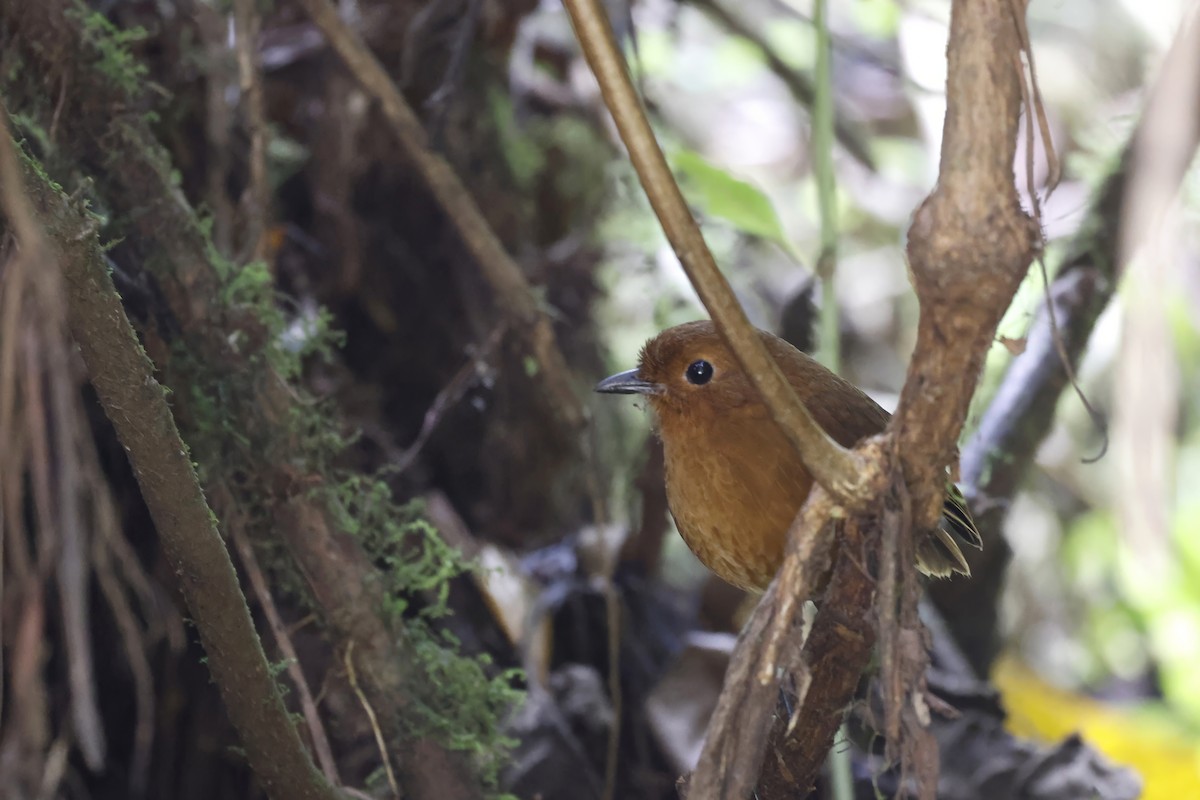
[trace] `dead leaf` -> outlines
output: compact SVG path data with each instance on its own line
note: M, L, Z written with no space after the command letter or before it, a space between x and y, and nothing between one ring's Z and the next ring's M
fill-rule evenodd
M1027 343L1027 339L1023 337L1015 338L1004 336L1000 336L997 341L1006 348L1012 355L1016 356L1020 355L1025 351Z

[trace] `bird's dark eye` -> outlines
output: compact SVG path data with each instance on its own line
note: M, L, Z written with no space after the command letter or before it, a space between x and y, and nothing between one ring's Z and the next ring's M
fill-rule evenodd
M702 360L697 360L688 366L685 376L689 383L696 385L702 385L706 384L711 380L714 371L712 366L708 361Z

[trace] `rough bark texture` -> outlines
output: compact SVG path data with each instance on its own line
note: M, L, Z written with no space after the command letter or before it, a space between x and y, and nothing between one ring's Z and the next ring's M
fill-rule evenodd
M952 633L979 676L987 675L1000 646L997 627L998 601L1010 552L1001 532L1004 517L1055 418L1058 402L1069 382L1069 370L1062 360L1065 352L1072 371L1083 354L1099 315L1110 304L1119 281L1123 207L1131 174L1138 169L1137 154L1156 107L1180 102L1164 93L1165 75L1170 68L1191 68L1185 59L1175 67L1178 58L1169 58L1149 94L1145 109L1116 163L1091 198L1086 218L1060 257L1049 293L1060 343L1056 344L1049 314L1044 305L1029 328L1023 352L1013 360L970 442L962 452L961 475L986 544L982 551L968 553L972 569L972 581L935 582L929 590ZM1199 144L1194 136L1165 172L1181 180ZM1195 20L1179 34L1172 51L1189 55L1197 33ZM1200 104L1199 97L1184 101L1189 108Z
M338 796L309 759L279 694L227 551L217 529L160 384L126 316L105 265L94 225L32 170L25 175L51 238L61 248L57 257L66 277L69 325L89 370L91 381L126 450L208 657L208 664L252 766L267 793L278 800L301 798L335 800Z
M890 429L894 454L904 481L879 496L899 496L904 513L884 515L901 528L884 536L891 543L935 524L942 504L945 464L950 461L994 330L1039 246L1039 229L1021 209L1013 179L1013 163L1021 99L1020 42L1011 4L1005 0L955 1L952 10L948 58L947 110L938 185L917 211L908 237L908 258L921 309L917 342L900 402ZM884 662L894 664L894 674L883 676L885 715L893 714L904 741L887 743L900 755L902 775L915 773L922 797L932 797L936 790L936 749L911 710L923 691L924 649L911 643L921 637L915 618L915 574L907 563L898 563L898 581L880 583L891 589L876 599L873 577L864 570L849 570L825 597L818 617L835 612L847 619L860 619L879 603L880 635ZM818 741L826 746L833 740L829 708L846 708L857 682L846 680L827 696L803 700L795 714L793 731L819 731ZM855 636L831 640L823 657L824 669L858 677L866 667L870 653ZM806 747L787 768L794 785L810 786L824 760L824 751ZM877 522L865 539L870 549L878 542ZM849 525L873 523L851 519Z
M816 772L806 766L823 763L846 713L846 698L852 697L862 678L861 670L845 669L847 663L867 663L877 640L870 613L875 587L861 575L868 553L862 533L849 528L844 532L828 590L803 649L797 691L804 690L799 699L804 703L804 723L789 727L793 721L782 717L775 721L758 785L759 797L776 798L803 797L816 778Z
M916 346L893 424L906 479L914 494L917 523L932 526L940 513L944 465L952 460L955 439L960 431L995 329L1040 245L1040 232L1021 207L1012 175L1021 102L1020 42L1013 16L1014 4L1006 0L960 1L953 4L948 55L947 108L938 185L917 210L909 232L907 255L921 310Z
M258 500L284 519L298 519L303 523L276 527L303 568L339 650L360 637L372 646L356 648L356 661L364 691L386 735L385 739L404 791L414 797L474 798L482 791L466 758L426 738L409 739L405 712L412 692L420 690L410 656L402 650L403 638L384 618L383 577L353 536L326 523L332 516L322 497L309 490L322 482L315 465L303 464L290 424L298 400L278 373L247 361L237 342L249 342L251 351L262 342L263 328L249 311L241 313L221 303L225 288L219 264L194 213L173 182L170 164L134 99L95 66L103 58L82 30L83 20L61 2L38 3L19 1L0 5L0 30L5 31L5 48L17 48L26 62L12 87L30 94L18 99L35 103L67 85L78 100L61 108L57 159L69 159L89 172L105 200L124 212L129 248L165 300L168 310L156 316L157 327L146 331L146 343L175 393L176 412L195 425L187 407L194 388L207 380L197 375L253 374L249 406L221 410L239 416L243 434L253 443L246 451L257 461L249 474ZM259 703L241 697L229 704L233 713L258 711ZM193 360L186 365L171 352L182 343ZM220 515L237 509L217 508Z

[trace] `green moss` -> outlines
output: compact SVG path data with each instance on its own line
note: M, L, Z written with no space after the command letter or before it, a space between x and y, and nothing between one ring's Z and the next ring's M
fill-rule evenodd
M14 48L10 48L5 54L4 58L0 60L0 65L4 68L0 78L6 86L18 81L21 77L25 66L22 54Z
M386 579L387 612L404 635L403 645L419 671L420 686L407 734L414 737L432 736L449 748L470 753L486 785L494 786L508 750L515 743L499 734L504 715L520 701L521 692L514 687L520 676L519 669L496 672L488 656L470 657L462 654L460 643L450 632L437 628L434 621L450 613L447 603L450 580L473 568L458 551L446 544L433 526L421 517L421 503L396 504L382 479L350 473L327 491L326 505L340 510L339 524L356 535L376 563L383 565ZM419 607L411 601L420 596Z
M497 88L488 92L487 99L493 122L499 141L501 154L505 160L513 180L522 192L527 193L533 189L535 180L546 165L544 151L525 130L521 130L517 124L509 96Z
M286 658L276 662L269 662L268 667L271 677L275 684L281 698L286 698L292 692L292 686L289 680L285 680L284 676L288 668L291 664L295 663L295 659ZM288 715L296 719L303 719L294 713ZM264 702L270 702L269 698L263 698Z
M299 380L312 360L327 357L342 343L328 313L299 311L276 291L270 270L264 263L236 264L221 255L212 243L210 222L197 217L176 199L177 178L166 152L136 113L115 113L106 123L105 171L139 169L139 180L155 187L136 208L125 202L118 214L106 214L104 234L111 238L132 235L149 217L169 226L177 240L150 250L140 267L165 285L185 270L219 287L204 314L229 334L222 344L188 336L187 328L171 339L164 383L176 386L181 421L201 483L220 507L236 507L242 516L235 522L249 534L274 587L313 607L307 588L274 529L282 489L263 483L264 466L287 461L289 474L321 477L324 503L340 528L357 537L386 579L384 612L392 623L399 649L413 660L411 693L417 709L405 719L410 729L393 735L432 736L451 748L471 754L484 781L493 786L509 742L499 735L500 721L518 699L512 671L498 671L487 659L464 655L459 642L439 628L439 619L448 614L449 581L471 567L421 516L418 506L398 504L383 478L352 473L335 466L350 439L338 426L339 415L331 403L311 398ZM73 11L97 70L132 97L146 85L146 70L129 48L146 35L142 30L124 31L80 3ZM20 130L40 147L51 142L41 129L54 110L27 106ZM263 397L279 397L263 385L279 376L288 382L282 418L260 419L282 409L263 407ZM198 253L208 262L202 265L178 263ZM103 184L95 205L106 208ZM143 156L125 164L130 152Z
M101 13L90 9L80 1L68 13L79 22L84 42L91 47L98 56L94 66L129 96L137 96L145 85L148 72L146 67L130 50L130 46L146 39L149 35L144 28L123 29L116 26Z
M15 131L20 135L30 140L36 145L35 149L23 147L27 152L46 153L53 152L53 143L49 134L33 115L23 112L16 112L11 114L10 119ZM56 191L62 192L62 188L47 175L41 162L35 158L28 158L25 163L43 180Z
M509 750L517 742L499 734L503 716L521 700L522 693L513 686L520 678L520 670L505 670L494 676L489 676L490 660L485 656L470 658L460 655L460 643L447 631L435 631L422 621L408 625L416 663L420 666L430 690L422 694L417 717L431 733L452 749L470 753L485 784L495 786Z
M191 356L182 342L176 343L172 369L187 371L172 383L190 388L187 409L203 485L234 493L249 517L244 522L273 585L312 608L305 582L297 572L283 543L270 533L273 522L270 500L250 477L264 461L285 457L303 474L320 474L325 481L312 491L333 516L335 527L356 537L386 578L384 612L399 640L399 649L412 658L414 708L406 717L407 730L396 733L415 738L432 737L449 748L470 754L485 785L494 787L511 742L499 734L502 719L519 699L514 671L497 671L487 658L463 655L459 642L438 627L437 620L451 612L447 605L450 581L472 568L421 515L419 504L398 504L384 478L343 470L334 465L350 439L329 422L338 416L331 403L315 401L295 382L313 359L328 358L342 341L327 312L290 316L266 265L256 262L239 267L220 256L210 242L207 223L198 222L197 229L205 238L208 256L221 284L217 314L244 322L229 340L242 368ZM293 383L283 443L276 424L235 428L231 419L244 426L248 409L258 414L259 382L272 372Z

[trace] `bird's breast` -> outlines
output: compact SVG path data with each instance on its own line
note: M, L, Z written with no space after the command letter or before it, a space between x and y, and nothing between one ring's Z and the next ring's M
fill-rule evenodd
M680 429L663 419L660 430L664 446L668 503L677 526L687 545L707 567L727 581L745 590L764 590L781 563L789 525L810 491L813 482L788 443L770 419L715 420L707 424L690 424Z

